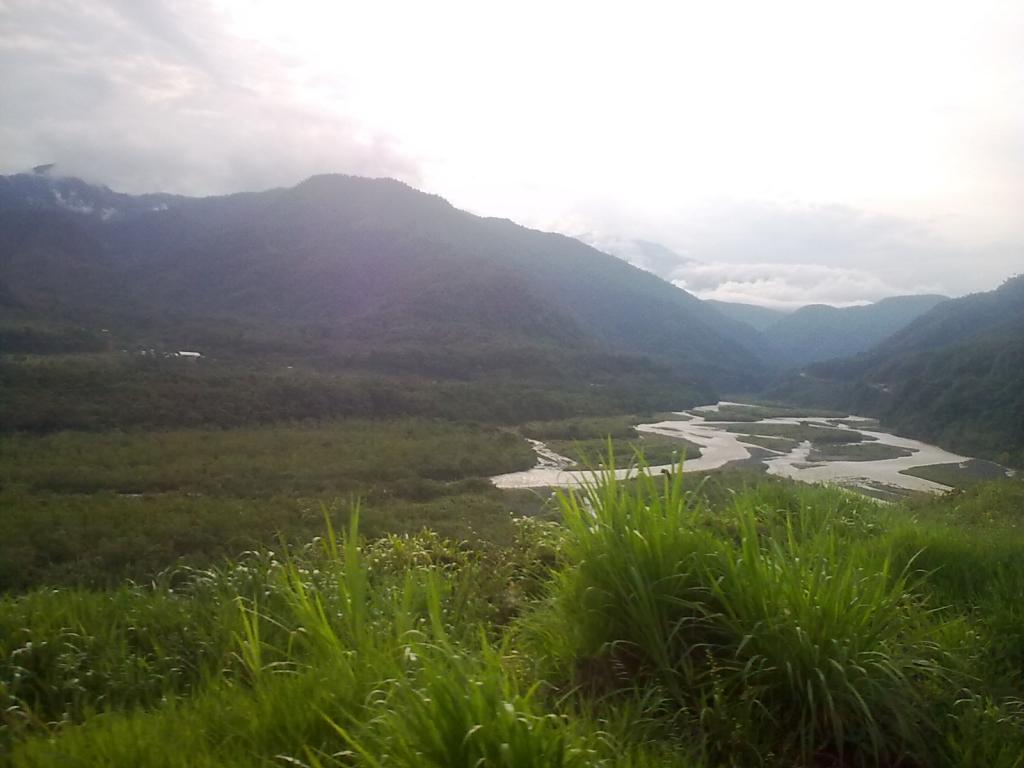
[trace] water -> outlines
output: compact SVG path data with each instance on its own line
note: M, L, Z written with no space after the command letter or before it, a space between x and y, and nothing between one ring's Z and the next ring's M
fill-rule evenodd
M842 420L858 426L839 423L833 418L792 416L763 419L757 422L744 422L745 427L755 424L808 424L859 432L871 439L873 445L887 445L912 451L906 457L861 461L839 460L808 461L811 444L805 441L786 451L757 449L770 474L810 482L830 482L863 490L889 489L898 492L918 491L939 492L949 490L946 485L901 473L905 469L936 464L961 464L972 459L929 444L876 430L874 420L851 415ZM690 420L670 420L638 425L637 432L684 438L701 446L701 457L685 461L684 472L714 470L734 462L752 458L751 446L742 442L744 435L725 430L738 423L708 422L703 415L717 412L722 405L742 406L744 404L724 402L711 406L703 406L689 412ZM573 460L555 453L539 441L530 441L538 454L538 465L529 470L497 476L491 479L499 488L525 488L549 486L568 487L578 486L591 475L587 472L569 470ZM616 470L617 478L629 477L631 469ZM650 467L653 473L669 468L670 464Z

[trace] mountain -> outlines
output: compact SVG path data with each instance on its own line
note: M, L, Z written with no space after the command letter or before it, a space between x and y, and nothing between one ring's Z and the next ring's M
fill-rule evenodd
M708 299L704 302L723 315L733 320L747 324L758 332L763 332L782 320L788 313L784 311L760 306L736 302L730 302Z
M122 219L148 211L161 210L171 205L179 204L184 198L174 195L161 194L131 195L115 192L106 187L93 185L72 177L57 177L49 175L49 166L40 166L36 173L0 176L0 210L43 211L47 212L66 211L101 220Z
M841 308L825 305L807 305L791 313L747 304L709 300L703 303L721 315L724 320L720 324L724 333L729 334L736 323L746 326L748 335L730 335L767 364L783 368L797 367L824 360L852 356L868 349L903 329L915 319L947 298L939 295L912 295L887 298L869 305Z
M767 368L751 350L746 327L722 322L702 302L659 278L568 237L531 230L506 220L475 216L396 181L335 175L317 176L291 188L204 198L163 195L125 195L77 180L24 174L0 178L0 318L7 329L29 329L41 338L54 323L77 328L100 323L140 344L155 334L171 345L187 343L177 330L204 324L210 337L225 327L273 339L319 339L324 350L346 349L386 356L387 351L520 346L646 357L687 376L732 389L753 388L763 381Z
M702 318L759 359L766 368L778 370L827 359L852 355L868 349L899 330L946 297L925 295L892 297L863 307L839 308L823 305L809 305L794 311L785 311L742 303L708 299L703 301ZM679 277L690 271L701 273L701 262L655 242L637 239L589 235L591 244L679 285Z
M818 361L855 355L876 345L905 328L914 320L945 300L943 295L911 295L886 298L870 305L840 308L824 305L809 305L782 316L762 330L778 359L790 366L800 366Z
M893 336L856 357L816 364L783 379L771 393L774 397L802 403L829 406L880 417L884 424L900 432L1010 464L1024 466L1024 275L1011 278L996 290L939 303Z

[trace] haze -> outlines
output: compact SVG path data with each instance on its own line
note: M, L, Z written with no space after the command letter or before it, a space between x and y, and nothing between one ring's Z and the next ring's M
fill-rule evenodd
M0 172L13 173L44 163L120 190L213 194L292 184L311 174L332 171L399 178L470 210L581 237L703 296L792 308L810 302L854 304L902 293L939 292L954 295L993 288L1024 265L1024 28L1024 5L1018 2L694 3L380 3L126 0L85 4L53 0L0 0Z

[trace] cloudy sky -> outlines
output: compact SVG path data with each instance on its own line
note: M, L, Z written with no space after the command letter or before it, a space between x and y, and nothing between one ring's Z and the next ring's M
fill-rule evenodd
M1019 0L662 2L628 1L411 2L322 0L0 0L0 172L12 173L44 162L120 190L209 194L293 184L310 174L331 171L398 178L446 197L460 207L582 237L703 296L789 307L811 302L858 303L906 292L938 291L953 295L992 288L1024 266L1024 3Z

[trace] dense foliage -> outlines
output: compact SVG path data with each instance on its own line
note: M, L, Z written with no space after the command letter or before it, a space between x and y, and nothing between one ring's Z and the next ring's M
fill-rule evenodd
M903 434L934 442L969 455L983 456L1007 465L1024 466L1024 276L1011 279L995 291L944 302L881 345L859 357L833 363L815 365L780 382L771 394L788 401L832 407L880 417L884 425Z
M121 195L71 179L16 175L0 179L0 330L25 349L24 325L42 320L114 332L126 339L163 336L174 349L189 349L212 333L192 333L201 326L242 328L246 335L314 337L332 350L356 343L385 348L425 344L436 350L470 344L549 344L569 354L581 348L656 358L682 373L731 388L753 385L765 366L747 344L737 342L742 326L723 334L718 313L668 282L571 238L530 230L505 220L480 218L456 209L443 200L391 180L319 175L293 188L201 199ZM75 213L57 203L71 194L80 203ZM107 210L105 217L86 212Z
M16 766L566 766L839 766L1024 768L1023 484L981 464L964 492L884 506L844 491L727 473L684 484L681 470L622 482L604 474L576 493L498 491L487 477L532 466L529 437L569 455L618 467L643 450L658 463L694 452L684 440L637 435L638 416L715 400L711 386L760 387L767 369L749 346L758 338L663 281L575 241L468 214L394 182L319 176L293 189L209 199L122 195L71 180L0 178L0 763ZM1010 462L1024 462L1024 278L989 295L942 303L865 357L814 368L779 385L791 399L878 416L896 429ZM811 440L815 457L875 458L884 452L866 433L800 424L756 424L751 419L786 410L725 408L717 414L757 446L779 447ZM53 184L90 205L103 216L57 209Z
M576 367L566 358L566 368L578 377L539 371L533 374L524 366L519 375L503 375L493 356L475 376L435 378L406 372L384 373L363 368L293 366L119 355L0 360L0 431L100 430L114 428L233 427L268 423L348 417L375 418L425 416L499 424L614 412L646 412L691 405L710 397L708 390L672 374L664 368L582 362Z
M839 308L826 305L808 305L783 316L763 330L766 343L774 355L788 367L803 366L813 362L852 356L868 350L904 329L913 321L947 299L936 295L912 295L887 298L869 305Z
M348 533L337 537L330 528L312 545L252 553L222 567L170 571L147 586L125 586L102 591L46 589L0 600L0 696L6 696L0 742L11 765L222 766L263 764L397 766L748 766L753 765L1020 766L1024 747L1024 623L1015 603L1024 582L1024 485L1011 479L979 485L970 491L890 509L842 491L766 482L730 492L717 481L688 490L678 475L624 484L607 477L559 502L564 525L522 519L502 544L456 542L428 533L364 541L352 514Z
M510 534L510 511L518 509L518 498L496 494L486 476L531 467L536 459L525 440L508 430L433 420L411 419L386 421L351 420L302 426L217 430L85 433L66 431L43 436L9 435L0 444L0 589L22 589L34 585L105 585L131 578L143 581L180 562L203 567L248 550L275 546L280 541L307 541L321 530L325 513L341 525L346 521L345 501L357 495L364 499L364 531L370 535L428 528L445 535L497 540ZM529 509L538 506L528 493L521 499Z

